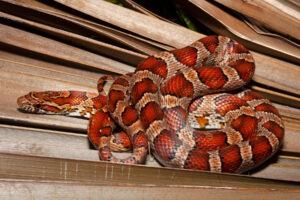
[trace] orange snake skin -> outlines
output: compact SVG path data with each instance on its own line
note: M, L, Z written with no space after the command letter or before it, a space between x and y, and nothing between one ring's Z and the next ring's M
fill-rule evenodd
M262 95L250 90L241 91L236 94L222 93L226 91L236 91L250 81L254 73L255 67L253 57L245 47L230 38L219 36L209 36L199 40L188 46L177 50L162 52L148 58L138 65L134 73L130 73L116 78L109 76L101 77L98 82L98 88L99 94L73 91L62 91L32 92L18 99L19 110L27 112L74 115L90 117L88 132L89 139L100 152L101 160L133 164L138 163L144 163L150 146L152 154L162 165L171 167L221 172L228 172L241 173L251 169L267 160L280 148L284 134L284 128L282 120L276 108L266 99ZM132 148L132 153L128 158L119 159L112 155L111 150L118 150L123 151ZM220 119L218 128L208 130L202 129L211 121L212 117ZM103 92L103 86L109 79L114 81L107 95ZM196 128L190 121L197 121L200 128ZM112 134L116 128L124 131Z

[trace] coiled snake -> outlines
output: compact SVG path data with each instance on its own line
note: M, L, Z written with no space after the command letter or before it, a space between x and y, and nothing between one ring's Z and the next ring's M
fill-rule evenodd
M73 91L51 92L32 92L17 99L20 109L28 112L49 113L57 113L69 115L91 116L88 131L89 138L96 148L100 149L100 158L107 161L127 163L143 163L147 155L147 149L149 145L155 158L164 166L220 172L244 172L262 163L274 154L280 147L284 134L284 126L279 114L275 107L266 99L259 94L250 90L246 90L234 95L222 92L235 90L242 87L251 80L255 69L253 57L246 48L232 39L220 36L208 36L184 48L160 53L149 57L136 68L135 72L116 78L108 76L101 77L98 82L98 88L99 94ZM111 150L127 150L132 146L133 151L130 157L123 159L118 159L112 155ZM220 127L211 130L195 129L194 121L200 127L207 127L212 120ZM104 84L110 79L114 81L106 97L103 89ZM112 132L118 125L124 130L112 137Z

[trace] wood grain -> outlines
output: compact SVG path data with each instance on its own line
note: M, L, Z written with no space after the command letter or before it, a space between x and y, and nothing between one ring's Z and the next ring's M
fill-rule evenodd
M203 36L203 35L164 21L139 13L133 11L107 2L102 0L97 1L89 0L82 1L70 0L55 0L55 1L84 13L121 28L143 36L153 40L155 40L165 44L169 44L174 47L177 48L183 44L189 44L195 41ZM190 37L181 37L188 35ZM116 12L119 15L115 15ZM114 10L114 12L110 11Z
M258 34L240 19L230 14L213 4L208 1L190 0L191 4L190 5L191 9L195 15L195 17L203 23L208 27L220 35L224 35L232 38L240 42L252 50L269 55L299 64L300 62L300 51L299 47L286 42L287 41L281 39ZM293 33L297 27L293 27ZM238 0L237 3L242 1ZM268 18L272 18L270 15Z
M242 200L247 199L257 199L257 197L266 200L280 200L288 197L291 200L298 199L299 195L299 190L281 190L241 189L231 188L233 189L223 188L197 187L173 186L165 186L167 185L159 186L151 185L141 186L132 184L128 185L112 184L107 185L91 183L69 182L45 181L36 181L16 180L2 179L0 182L0 197L3 199L22 199L26 200L39 199L49 200L56 199L70 199L74 200L89 199L98 199L125 200L129 199L133 200L148 199L155 200L155 199L176 200L183 199L198 200L200 197L207 200L214 200L218 199L231 200L233 193L235 198Z
M78 132L53 130L18 126L8 125L0 125L0 152L4 152L16 154L39 156L48 157L73 159L94 161L98 162L99 160L98 151L94 149L89 144L88 139L86 134L79 134ZM281 153L277 155L262 166L247 173L249 175L257 177L270 178L281 180L300 181L300 175L299 171L300 165L300 159L296 156L285 156L286 151L284 149ZM156 161L152 155L148 155L146 163L146 166L157 167L161 167L161 165ZM114 153L118 157L123 158L129 156L130 152L126 152L122 153ZM286 139L290 137L288 137L285 138L285 143L290 142ZM295 139L298 136L293 135ZM23 138L19 140L15 138ZM291 141L298 141L294 139Z
M0 34L1 42L8 45L14 46L20 48L26 47L30 51L56 58L57 59L75 63L88 66L94 68L111 72L118 74L122 74L127 73L133 71L134 68L130 66L107 58L93 53L82 50L73 46L58 42L55 40L38 35L29 33L20 29L15 28L1 23L0 30Z
M295 5L295 9L290 8L290 13L284 13L289 9L286 7L281 7L279 8L273 5L277 3L276 1L271 3L270 1L258 0L245 1L239 0L215 0L215 1L243 14L250 17L255 19L261 23L265 26L282 34L290 36L300 40L300 24L299 17L293 17L292 12L297 12L297 8Z
M189 170L162 168L149 167L137 165L128 165L103 162L98 162L78 160L57 158L43 157L5 153L0 153L0 159L1 163L0 174L1 178L10 179L41 180L46 181L53 180L67 182L74 181L90 183L107 184L134 184L138 185L175 186L181 185L187 187L192 186L199 186L219 188L225 187L229 189L239 188L240 189L252 189L259 188L262 190L300 190L299 184L291 182L257 178L240 175L205 172Z

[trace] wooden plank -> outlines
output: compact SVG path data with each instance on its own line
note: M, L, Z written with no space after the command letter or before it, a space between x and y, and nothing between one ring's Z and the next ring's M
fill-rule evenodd
M255 73L253 79L254 80L261 84L274 88L278 85L282 85L281 86L277 88L284 91L290 92L297 95L300 95L300 78L296 78L300 76L300 69L298 65L287 62L286 62L282 60L267 56L263 54L251 51L252 54L254 58L256 66ZM256 76L263 77L260 80L256 79ZM272 83L265 82L264 80L270 81Z
M265 26L282 34L293 37L300 40L300 29L299 12L298 15L298 19L296 16L294 17L290 13L297 12L296 9L299 8L295 6L294 9L288 7L284 7L278 8L273 5L280 4L280 1L265 1L260 0L244 1L240 0L236 1L230 0L214 0L219 3L224 5L236 11L255 19ZM285 13L288 9L289 13Z
M92 200L94 199L129 200L152 199L176 200L183 199L198 200L199 198L207 200L218 200L216 199L229 200L235 199L244 200L248 199L267 200L280 200L285 199L294 200L299 199L299 190L272 190L250 189L223 188L201 187L169 186L158 186L148 185L144 186L134 185L129 185L111 184L107 185L91 183L65 182L47 181L8 180L3 178L0 182L0 199L21 199L26 200L41 199L45 200L60 199L70 199L75 200L88 199Z
M82 1L74 0L55 0L55 1L79 11L116 26L147 38L161 42L177 48L183 44L189 44L195 41L200 38L204 37L204 35L195 32L179 26L136 12L113 4L102 0L97 1L89 0ZM115 15L116 12L119 15Z
M4 12L34 21L49 25L50 26L58 27L63 30L87 36L92 36L97 38L97 40L105 41L110 42L115 41L112 43L120 45L127 48L136 50L145 54L152 54L158 50L156 49L171 49L170 46L159 43L152 40L147 40L142 36L137 36L135 33L131 34L126 31L119 30L104 23L102 24L100 20L96 22L89 20L91 19L87 20L85 15L80 15L80 13L76 13L68 12L63 9L60 9L52 5L53 2L48 3L35 0L0 0L0 9ZM85 34L88 32L90 34Z
M49 130L16 126L0 125L0 152L5 152L9 153L39 156L61 158L77 159L82 160L99 161L98 151L92 148L92 147L89 143L86 135L70 132L53 130ZM300 158L296 156L285 156L282 154L287 152L281 152L263 165L247 173L247 175L266 178L275 178L281 180L300 181ZM147 156L146 166L161 167L161 165L150 155ZM118 157L123 158L129 156L130 153L114 153ZM16 139L21 138L23 139Z
M248 189L275 190L300 190L300 185L295 182L282 181L271 179L266 179L250 177L241 175L216 173L188 170L150 167L138 165L130 165L102 162L98 162L57 158L43 157L5 153L0 153L0 178L5 179L18 179L42 181L56 181L69 182L74 181L84 183L113 184L133 184L143 186L147 185L166 186L186 186L184 187L196 186L220 188L227 187L227 188Z
M260 93L266 98L273 102L275 102L283 105L287 105L291 107L298 108L300 108L300 98L293 95L288 94L281 92L275 91L277 90L268 89L265 87L261 87L254 84L250 85L249 85L251 89Z
M52 27L18 17L1 12L0 13L0 17L11 20L17 23L37 31L44 33L48 35L69 43L80 47L106 56L130 65L136 65L142 60L146 58L146 56L129 50L105 43L105 42L100 41L76 34ZM151 53L155 53L152 50Z
M264 35L259 34L251 28L245 23L240 19L230 14L223 9L210 2L206 1L194 0L190 0L190 6L191 11L193 8L193 13L198 20L218 34L227 36L232 38L240 42L252 50L272 56L279 58L299 64L300 62L300 53L299 46L290 43L283 39L279 38L271 37ZM292 29L297 28L299 27L293 27Z
M86 134L80 134L72 132L63 131L39 129L14 126L0 125L0 152L5 152L32 155L49 157L66 158L79 159L84 160L99 161L98 151L92 148L89 144Z
M105 57L95 54L91 52L85 51L79 48L62 43L52 39L41 36L36 34L30 33L20 29L16 28L4 24L0 24L0 42L9 45L20 48L26 47L27 50L47 56L57 59L82 65L101 70L104 70L108 72L112 72L118 74L123 74L134 71L133 67L117 61L109 59Z

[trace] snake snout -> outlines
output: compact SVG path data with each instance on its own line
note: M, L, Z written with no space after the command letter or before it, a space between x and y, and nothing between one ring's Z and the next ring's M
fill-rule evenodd
M26 112L37 112L38 110L38 106L33 105L33 103L28 100L25 96L22 96L18 98L17 101L18 106L18 110Z
M20 108L21 108L28 103L28 102L24 96L22 96L17 99L17 103L19 107Z

